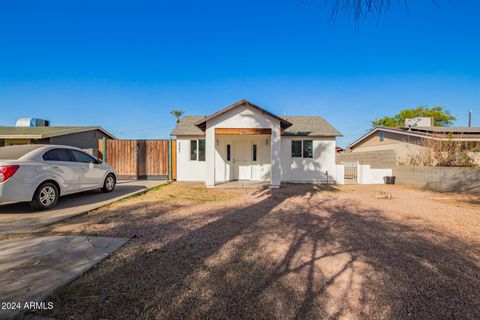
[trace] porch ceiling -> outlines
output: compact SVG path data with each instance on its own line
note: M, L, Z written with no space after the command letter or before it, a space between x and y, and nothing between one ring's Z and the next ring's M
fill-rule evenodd
M271 135L271 129L269 128L215 128L215 135Z

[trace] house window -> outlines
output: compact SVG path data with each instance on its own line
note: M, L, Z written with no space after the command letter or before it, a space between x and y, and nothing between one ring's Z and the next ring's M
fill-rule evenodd
M313 158L313 141L311 140L303 140L303 158Z
M300 140L293 140L292 143L292 157L302 157L302 141Z
M226 149L226 153L227 161L231 161L231 145L229 144L227 144Z
M190 159L193 161L205 161L205 139L200 139L196 140L190 140Z
M380 132L379 135L379 141L382 142L384 141L384 132Z
M198 142L198 161L205 161L205 139L199 139Z
M293 140L292 143L292 154L291 152L292 157L297 158L302 158L300 157L307 158L313 158L313 140Z
M190 157L192 161L196 161L197 159L198 154L197 149L197 141L199 140L191 140L190 143Z
M255 163L257 160L257 146L258 145L254 144L252 146L252 159Z
M5 145L5 140L0 140L0 147L6 146Z

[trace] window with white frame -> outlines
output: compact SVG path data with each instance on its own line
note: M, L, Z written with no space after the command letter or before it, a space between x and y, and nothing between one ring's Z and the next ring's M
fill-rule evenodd
M190 140L190 160L193 161L205 161L205 139L198 139L194 140Z
M313 158L313 140L292 140L291 151L291 156L294 158Z

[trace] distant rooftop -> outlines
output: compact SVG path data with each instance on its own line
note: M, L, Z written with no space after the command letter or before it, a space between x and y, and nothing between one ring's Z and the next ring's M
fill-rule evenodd
M448 140L459 141L480 141L480 127L409 127L411 128L403 127L378 127L373 129L349 145L346 149L352 149L356 145L377 131L396 132L403 135L416 136L422 138L434 139L448 141Z
M410 129L413 131L419 131L437 133L454 133L459 134L463 133L474 134L480 134L480 127L411 127ZM408 130L408 128L407 128L403 128L401 129Z
M40 139L47 138L81 132L93 130L99 130L103 132L110 137L115 138L114 136L99 126L50 126L26 127L0 126L0 139Z

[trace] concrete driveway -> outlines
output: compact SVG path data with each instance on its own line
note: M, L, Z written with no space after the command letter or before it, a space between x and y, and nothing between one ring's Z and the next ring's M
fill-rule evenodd
M39 304L53 291L58 287L69 282L79 276L114 252L127 242L128 238L95 237L83 236L32 236L14 239L0 240L0 302L16 302L15 307L9 306L0 308L0 319L13 319L28 310L34 310L39 308L29 304L33 302ZM46 300L45 304L50 303ZM54 308L55 304L50 306Z
M114 191L110 193L104 193L94 190L61 197L56 207L50 210L44 211L35 211L31 209L27 203L13 203L0 205L0 237L5 235L25 232L69 218L90 211L118 200L166 183L166 181L150 180L144 180L140 181L119 181Z

